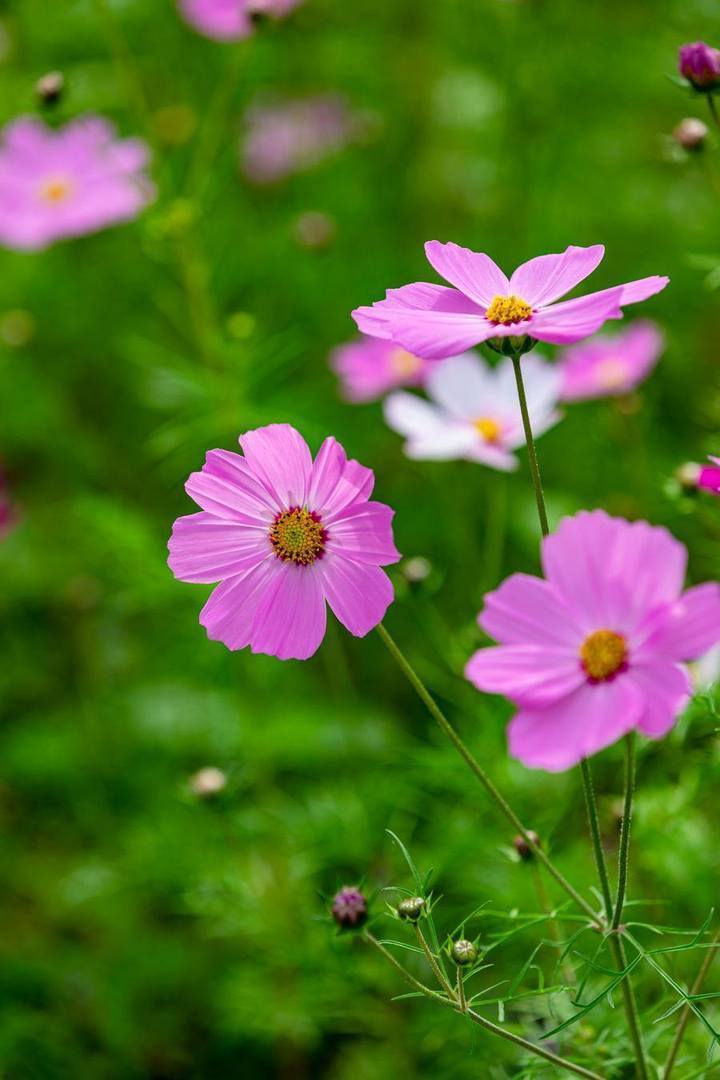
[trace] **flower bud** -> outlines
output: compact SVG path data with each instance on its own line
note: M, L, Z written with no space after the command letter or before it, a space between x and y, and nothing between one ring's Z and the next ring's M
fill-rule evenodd
M397 913L400 919L407 920L416 923L425 910L425 902L424 898L418 896L405 899L400 902L397 906Z
M706 490L715 494L720 494L720 458L710 457L712 464L708 465L689 462L681 466L675 473L678 483L687 491L698 489Z
M694 88L706 92L711 91L720 85L720 51L703 42L695 42L680 46L678 67L681 75L691 83Z
M52 71L40 78L35 85L35 92L41 104L49 106L57 104L61 98L64 90L65 81L62 73L58 71Z
M532 849L525 839L523 835L516 835L513 840L513 845L518 855L522 861L528 862L533 860L535 856ZM532 830L527 830L527 834L536 846L540 847L540 838L537 833Z
M451 956L453 961L459 966L466 966L472 964L477 960L478 952L476 945L472 942L466 939L459 939L451 946Z
M206 798L218 794L225 788L227 781L225 773L218 768L213 766L206 766L197 771L190 779L190 787L193 793L202 798Z
M690 151L702 149L708 134L708 127L700 118L689 117L682 120L676 127L673 132L673 136L676 142L684 149Z
M401 566L401 569L407 581L412 584L420 583L428 577L432 571L432 566L428 559L422 556L414 556L405 560Z
M336 923L343 929L357 929L365 923L368 913L366 900L363 894L356 886L345 886L338 891L333 900L331 910L332 916Z

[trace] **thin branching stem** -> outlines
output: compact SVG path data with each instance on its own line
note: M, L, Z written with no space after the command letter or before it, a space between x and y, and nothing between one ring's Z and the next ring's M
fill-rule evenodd
M445 977L433 953L428 944L419 924L417 921L414 925L417 938L420 945L437 980L440 985L451 999L455 996L455 992Z
M521 366L521 354L515 353L512 357L518 396L522 418L530 468L534 488L538 515L542 534L545 538L549 533L549 526L539 466L528 408Z
M627 883L629 859L629 849L633 800L635 784L635 733L631 732L625 736L626 755L625 760L625 793L618 862L618 883L616 901L612 921L612 929L617 931L621 922L627 888Z
M707 98L709 110L714 123L717 129L720 131L720 118L714 98L713 93L707 93Z
M465 993L462 968L458 965L457 970L457 990L456 992L459 1005L462 1012L467 1012L467 1003Z
M608 925L612 922L613 907L611 890L603 848L593 783L589 763L585 757L581 761L581 772L589 825L597 869L601 884L601 888Z
M683 1010L664 1064L661 1075L662 1080L667 1080L671 1076L692 1011L687 1004ZM707 951L690 992L691 997L699 994L715 957L716 949L710 946ZM720 930L718 930L712 941L713 946L720 944Z

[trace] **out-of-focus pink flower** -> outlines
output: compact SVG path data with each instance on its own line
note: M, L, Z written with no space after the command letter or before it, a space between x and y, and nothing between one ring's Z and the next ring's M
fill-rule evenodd
M657 325L649 321L639 321L614 336L600 336L573 346L564 351L560 358L560 370L563 376L562 399L568 401L576 401L608 396L616 396L628 393L641 383L652 371L662 351L664 343L663 336Z
M432 365L426 379L427 401L414 394L398 391L388 397L383 408L388 425L406 437L405 452L410 458L426 460L468 459L506 472L517 468L518 460L512 451L526 443L511 358L505 357L493 368L475 354L467 354ZM560 377L556 367L533 356L523 360L526 396L534 435L539 436L560 419L556 407L559 395Z
M709 460L714 463L710 466L706 465L701 465L696 486L720 495L720 458L709 456Z
M246 119L247 131L241 150L241 167L248 179L259 184L272 183L296 172L310 168L344 147L356 133L356 122L341 97L329 95L281 102L255 105L248 110Z
M187 22L204 35L222 41L231 41L250 36L254 29L254 15L265 15L277 18L283 17L300 4L303 0L179 0L179 8Z
M393 598L393 586L381 567L399 561L392 534L393 510L381 503L368 501L374 482L373 472L348 457L333 437L325 439L314 461L302 436L288 424L275 424L244 433L239 439L244 456L222 450L209 451L202 471L191 474L185 488L202 511L176 520L169 543L169 565L176 577L186 582L219 583L200 614L200 621L212 640L220 640L232 651L250 646L252 651L284 658L307 659L318 649L326 630L326 602L343 625L355 636L364 636L381 621Z
M682 45L679 51L678 69L681 75L685 78L697 89L705 91L713 88L720 83L720 51L703 42L695 42Z
M18 519L18 515L16 507L11 497L7 483L4 471L0 465L0 539L4 538L13 530L17 523Z
M697 151L703 147L709 133L707 125L697 117L686 117L673 129L673 137L682 148L688 151Z
M0 144L0 244L19 250L39 250L58 240L88 234L134 218L153 196L154 190L144 172L149 157L145 143L137 139L118 140L113 125L99 117L87 117L74 120L61 129L51 129L36 119L27 117L14 120L4 128Z
M480 650L469 660L465 675L481 690L505 695L520 708L508 727L510 753L526 765L554 772L565 770L635 729L653 739L667 734L689 698L690 682L685 662L701 656L720 641L720 585L710 582L683 591L688 551L665 530L640 521L631 523L594 510L565 519L555 533L543 540L542 553L545 580L524 574L514 574L486 598L479 625L502 644Z
M415 356L393 342L362 336L357 340L340 346L333 350L330 357L331 366L339 376L344 397L351 402L365 402L377 399L392 390L401 387L422 385L429 368L427 361Z
M454 287L421 282L386 291L386 299L352 312L360 331L395 341L417 355L436 359L458 354L483 341L508 337L522 342L525 338L566 345L596 333L608 319L622 318L622 306L643 300L665 288L669 278L656 275L559 303L555 303L596 269L604 255L604 246L568 247L564 253L539 256L520 266L509 280L489 256L453 244L430 241L424 247L430 265Z

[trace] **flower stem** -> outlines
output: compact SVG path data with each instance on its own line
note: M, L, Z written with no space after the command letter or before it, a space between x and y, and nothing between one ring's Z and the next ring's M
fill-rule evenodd
M438 964L436 959L427 942L418 923L416 921L415 926L416 935L419 943L438 982L452 1000L454 996L454 992L444 975Z
M549 1061L559 1069L584 1077L588 1080L602 1080L601 1076L553 1053L493 1023L472 1009L466 1007L465 1014L477 1024L489 1032L521 1047L526 1051ZM451 1008L455 1011L461 1011L459 1002L449 999L425 986L413 977L380 942L368 930L363 935L364 940L375 947L400 975L417 990L433 1000Z
M521 354L515 353L512 358L522 419L535 495L541 530L543 537L549 535L549 528L546 508L541 478L526 397L521 366Z
M537 859L541 862L556 881L594 923L597 921L596 913L588 902L581 896L536 843L515 812L467 747L451 723L445 716L424 684L382 623L377 628L379 634L394 659L434 719L503 814L510 822L515 830L522 836Z
M467 1003L465 995L462 969L459 965L457 971L457 997L460 1008L462 1012L467 1012Z
M617 897L612 922L612 930L618 930L621 921L626 893L627 885L629 850L633 799L635 783L635 733L631 732L625 736L626 755L625 764L625 792L619 854Z
M601 835L592 777L587 759L583 758L581 762L581 771L587 811L596 864L600 880L607 921L610 926L613 916L613 908L611 891L606 862L602 845Z
M690 1007L686 1005L683 1010L661 1073L661 1080L669 1080L673 1070L691 1013ZM717 950L713 947L708 947L705 957L690 991L691 996L699 994L712 964ZM720 930L718 930L713 939L712 946L720 944Z
M707 93L707 98L709 110L714 123L717 129L720 130L720 118L714 98L713 93Z
M95 7L105 27L105 32L118 74L125 85L126 92L138 119L145 131L146 136L151 144L155 144L155 134L146 93L134 58L124 35L119 26L107 0L94 0Z

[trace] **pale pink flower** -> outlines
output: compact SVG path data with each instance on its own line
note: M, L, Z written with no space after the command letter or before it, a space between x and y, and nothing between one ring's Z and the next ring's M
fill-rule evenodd
M558 358L563 378L562 400L575 401L627 394L638 386L653 370L663 350L664 338L658 327L650 321L637 321L626 329L612 336L601 335L568 348Z
M59 130L47 127L39 119L24 117L13 121L3 129L0 145L0 244L19 250L39 250L58 240L84 235L135 218L152 197L153 189L144 172L149 157L146 144L137 139L117 140L113 125L99 117L89 116L72 121Z
M202 34L216 40L231 41L250 36L254 29L254 15L265 15L277 18L283 17L300 4L303 0L179 0L179 8L186 21Z
M344 147L354 135L356 128L355 122L342 98L334 94L308 98L254 105L248 111L246 117L246 134L241 149L241 166L246 177L257 184L273 183L295 173L311 168Z
M521 343L526 338L567 345L597 332L608 319L622 318L622 306L646 299L666 287L668 277L649 277L562 302L556 302L597 268L605 253L602 244L586 248L569 246L564 253L539 256L520 266L509 279L489 256L453 244L430 241L424 247L430 265L454 287L421 282L386 291L386 299L352 312L360 331L393 340L417 355L436 359L458 354L483 341L508 337Z
M445 460L463 458L506 471L517 468L518 460L513 451L525 444L525 439L512 362L507 356L493 367L473 353L465 355L432 364L426 379L426 390L430 400L400 390L387 397L384 407L385 418L390 427L406 437L405 452L409 458L428 460ZM532 356L523 360L524 381L532 428L536 438L559 420L557 408L561 379L556 367Z
M652 739L666 735L689 699L690 683L685 662L701 656L720 641L720 585L710 582L683 591L687 559L687 549L664 529L611 517L599 510L564 519L555 533L543 540L542 559L546 580L520 573L510 576L496 591L487 595L479 621L483 629L502 644L480 650L469 660L465 675L481 690L507 696L519 709L508 728L510 753L528 766L561 772L636 729Z
M415 356L396 344L383 339L372 338L362 335L359 339L337 347L331 352L330 363L340 379L343 395L346 400L357 403L374 400L399 387L421 386L430 366L428 361Z
M239 439L244 456L220 449L208 452L202 471L191 474L185 488L202 510L176 520L169 543L169 565L176 577L186 582L219 583L200 614L200 621L211 638L236 651L250 645L252 652L269 654L284 659L306 659L314 654L326 634L326 603L351 634L364 636L381 621L393 598L393 587L382 566L397 562L400 557L394 545L391 524L394 511L382 503L368 501L374 484L374 473L348 457L333 437L325 439L314 461L302 436L288 424L274 424L244 433Z

